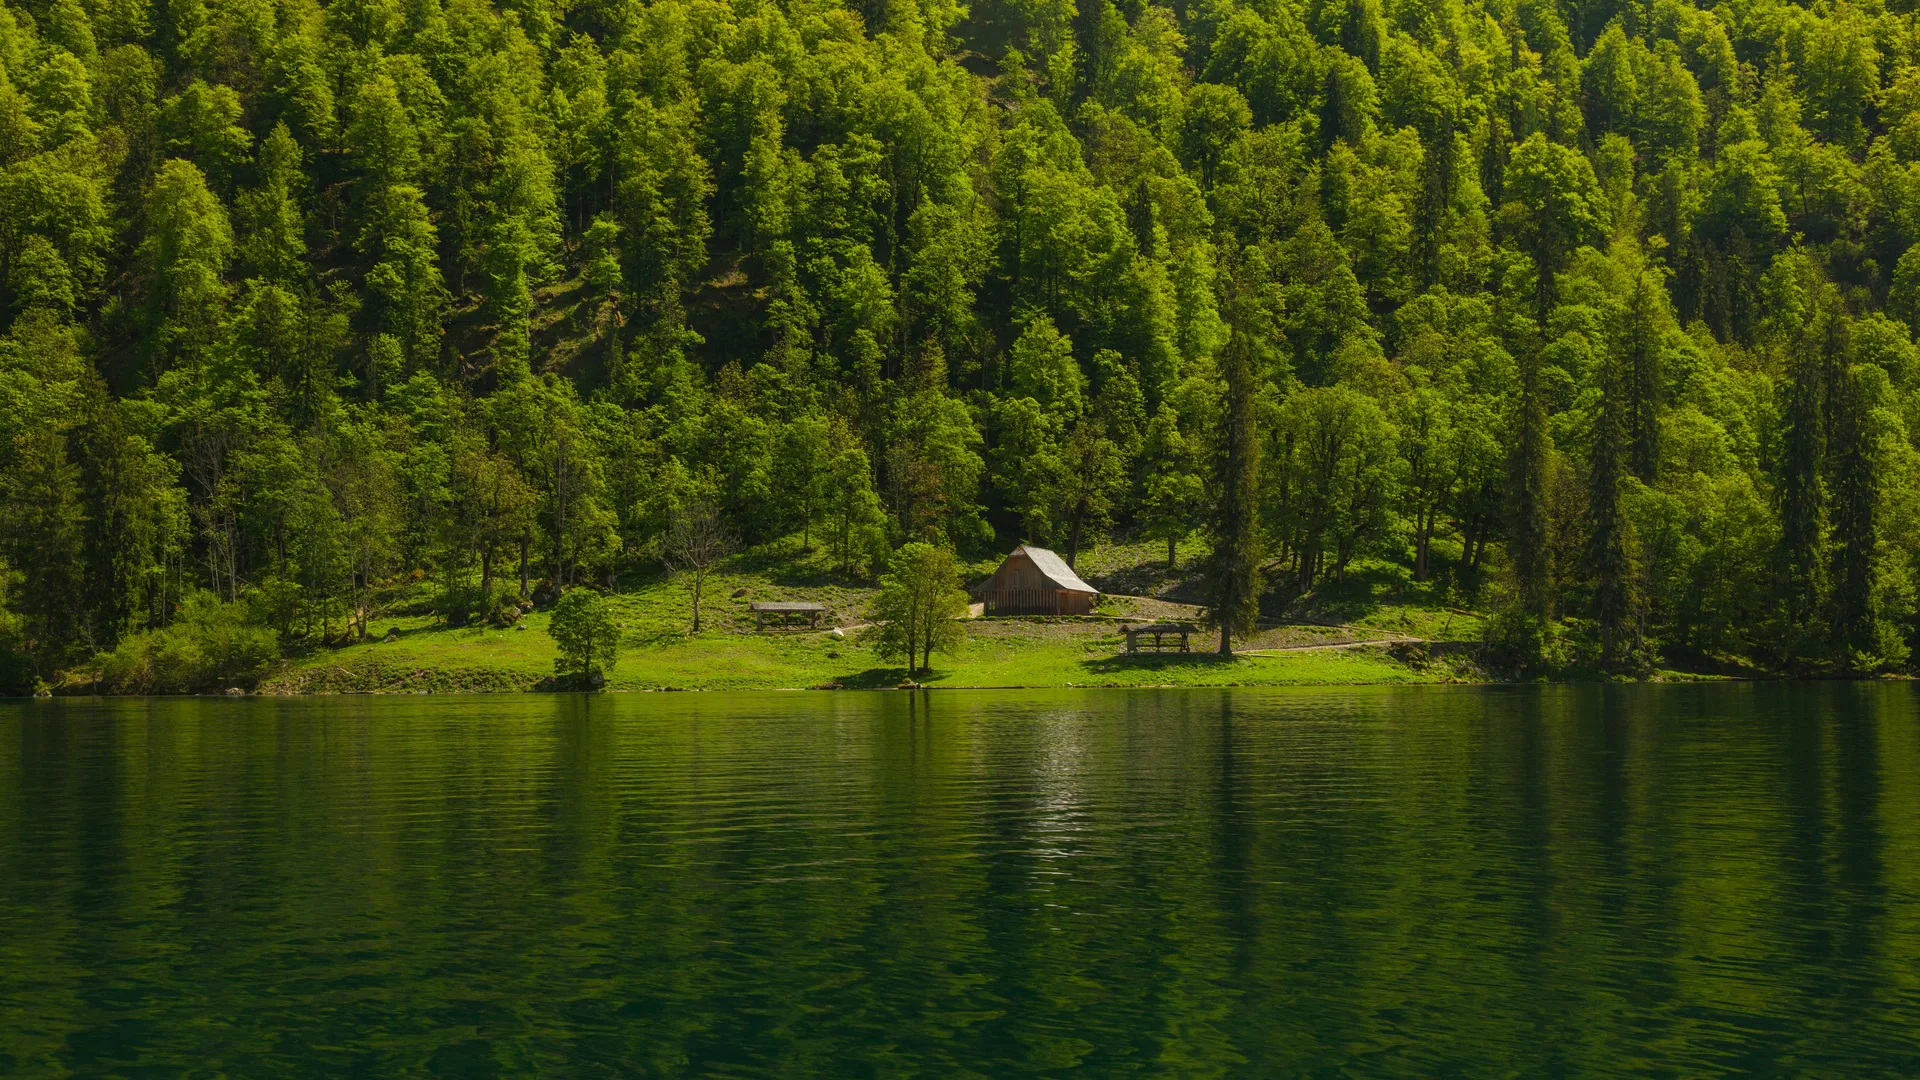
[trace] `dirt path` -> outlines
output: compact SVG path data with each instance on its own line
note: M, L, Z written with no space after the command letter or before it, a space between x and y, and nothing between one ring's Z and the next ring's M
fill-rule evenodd
M1429 644L1431 639L1403 636L1367 640L1325 644L1315 644L1253 649L1236 649L1235 654L1268 654L1347 649L1364 647L1412 643Z

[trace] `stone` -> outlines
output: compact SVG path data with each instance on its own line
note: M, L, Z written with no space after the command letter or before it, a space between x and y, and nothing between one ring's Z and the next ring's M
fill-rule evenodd
M742 598L748 595L749 591L746 587L741 587L736 589L731 593L731 597L735 599Z
M836 640L843 640L845 637L845 633L841 628L835 627L830 632L830 636Z
M236 687L230 687L224 692L228 696L244 696L245 692L243 689Z

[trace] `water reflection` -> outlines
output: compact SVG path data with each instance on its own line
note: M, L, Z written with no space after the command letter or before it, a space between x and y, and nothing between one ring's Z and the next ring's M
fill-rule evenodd
M739 695L19 703L0 712L0 1074L448 1075L1440 1075L1898 1075L1920 1068L1920 746L1913 690L1903 685L1556 689Z

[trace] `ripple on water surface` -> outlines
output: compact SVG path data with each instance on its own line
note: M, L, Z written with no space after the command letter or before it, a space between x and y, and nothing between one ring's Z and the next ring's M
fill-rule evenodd
M0 1075L891 1076L1017 1075L1674 1076L1920 1074L1920 711L1907 685L743 695L64 702L0 705Z

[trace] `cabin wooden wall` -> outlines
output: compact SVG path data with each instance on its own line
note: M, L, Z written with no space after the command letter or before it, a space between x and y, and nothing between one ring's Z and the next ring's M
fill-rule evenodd
M1094 596L1090 594L1064 590L1059 590L1058 613L1065 615L1092 615Z
M1041 573L1027 556L1021 555L1009 559L996 573L989 586L986 599L988 613L995 614L1091 615L1093 597L1087 594L1058 589L1051 580Z

